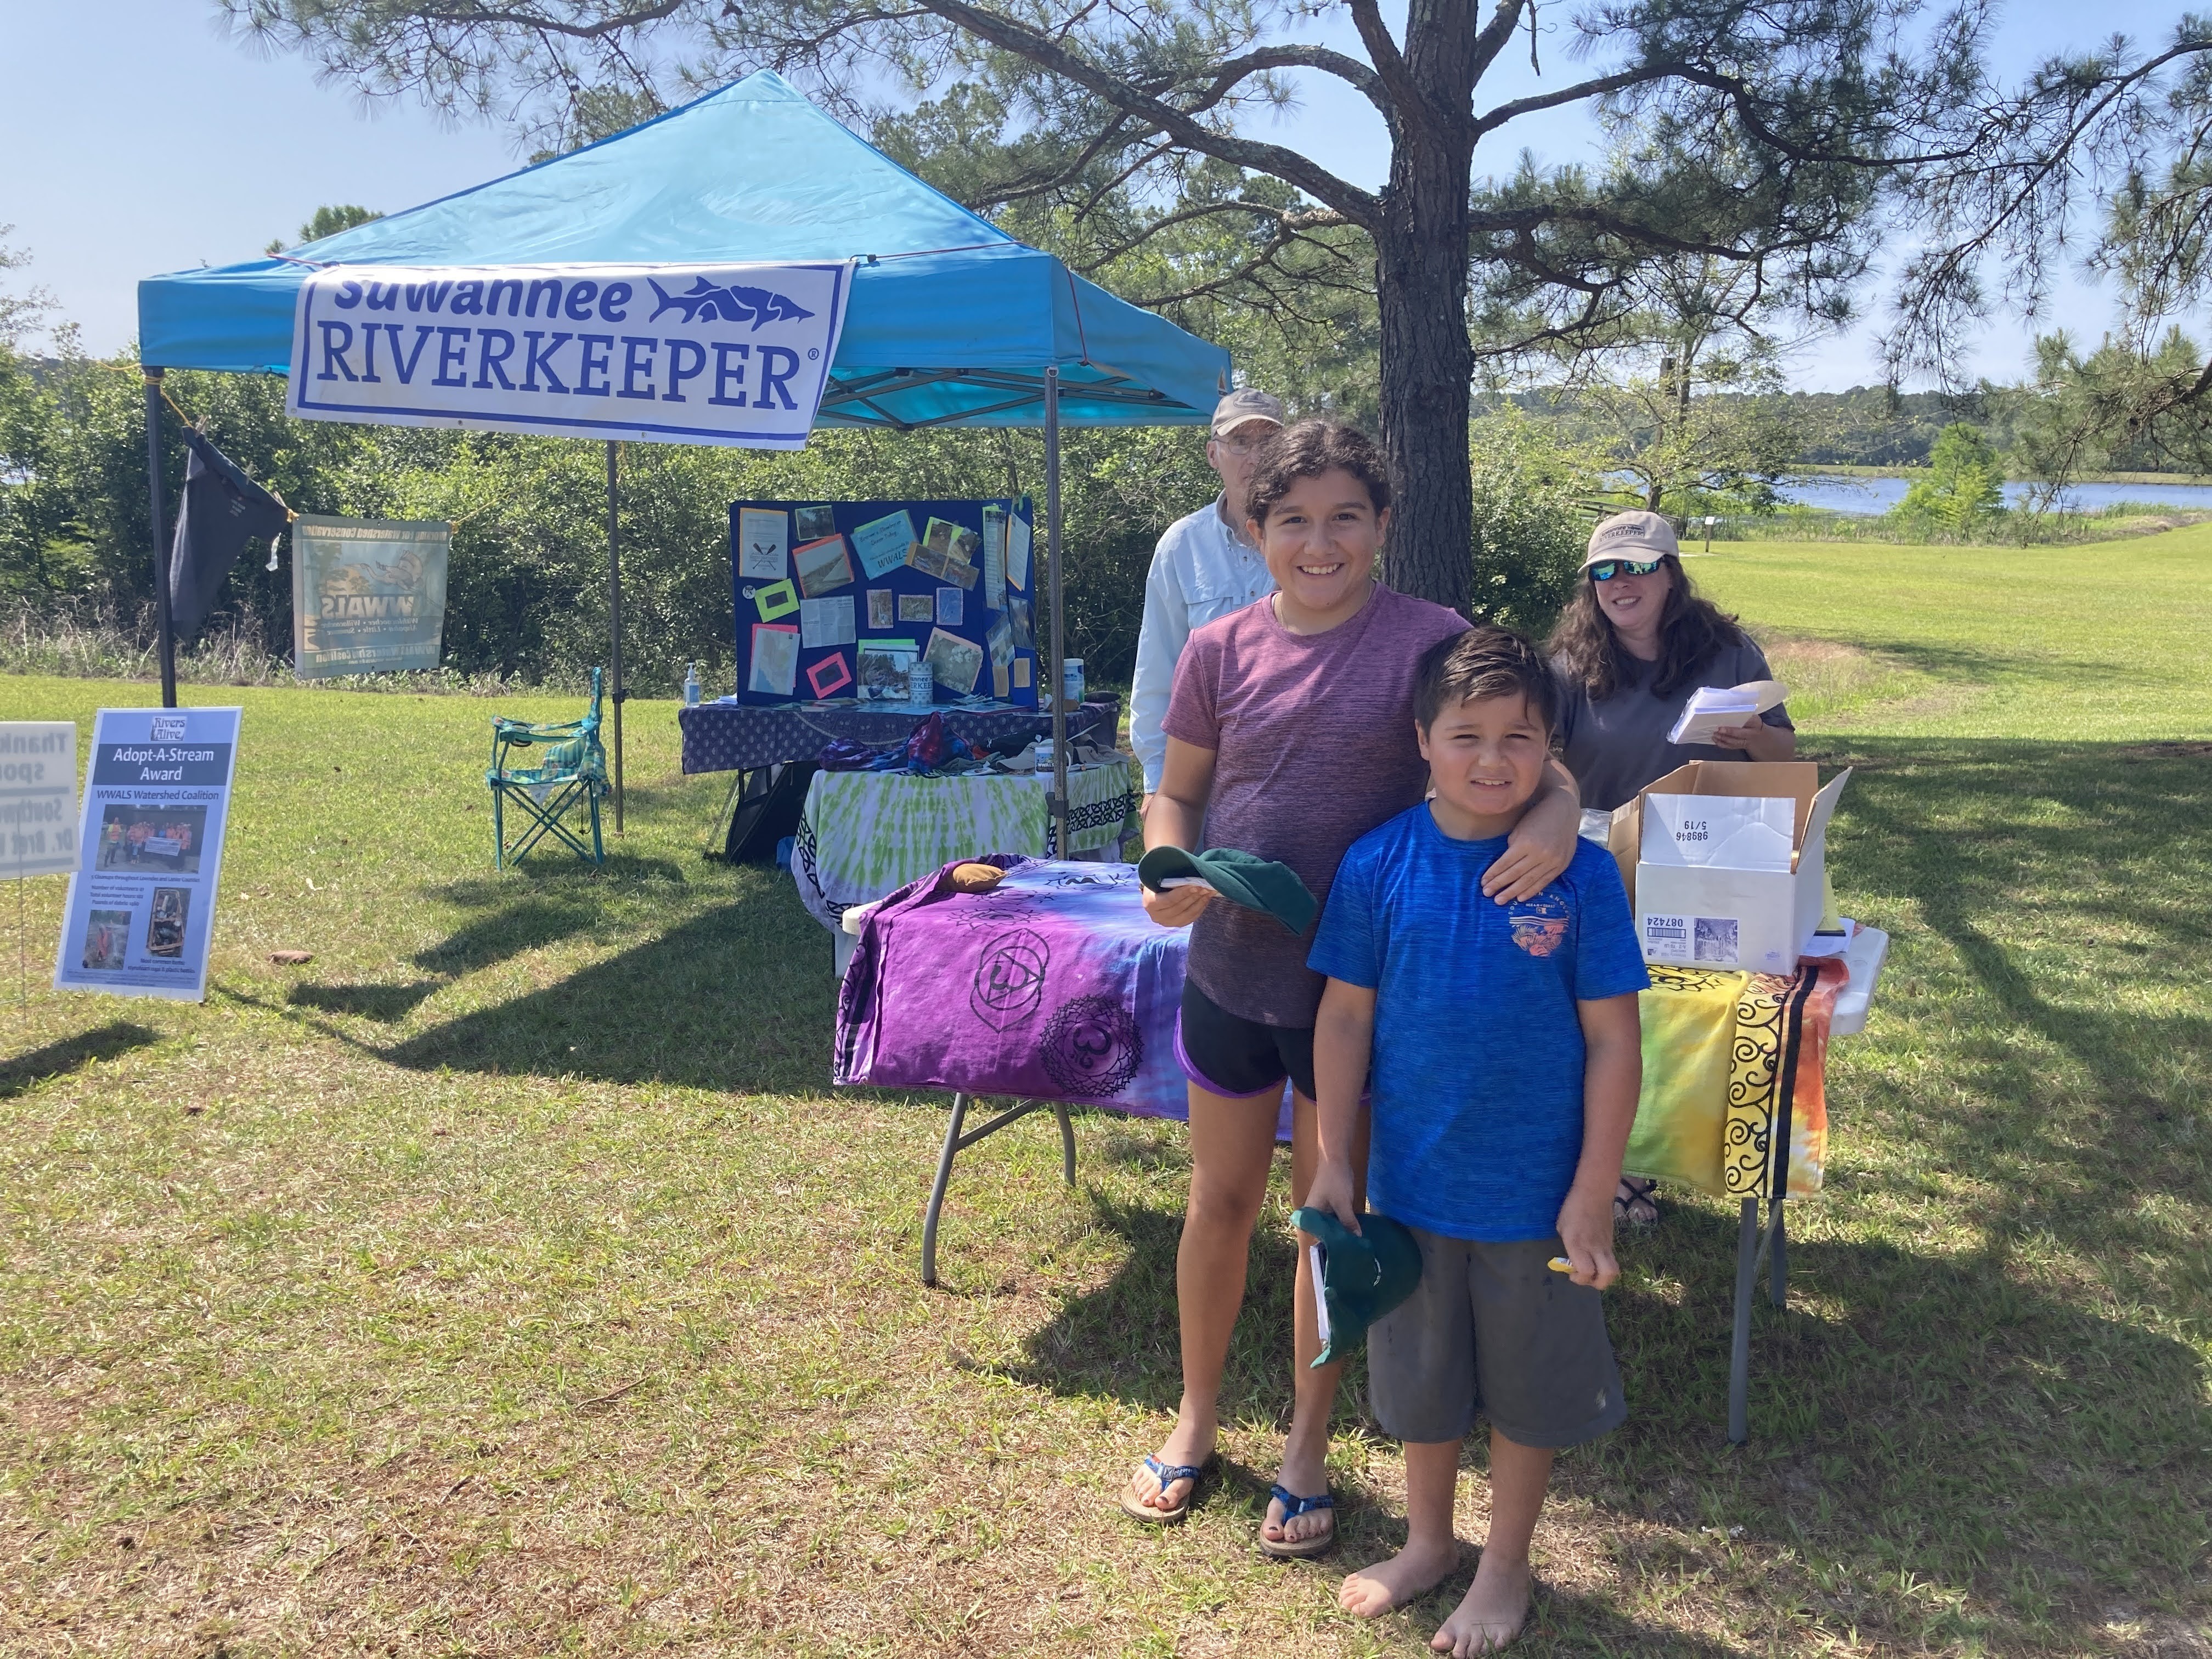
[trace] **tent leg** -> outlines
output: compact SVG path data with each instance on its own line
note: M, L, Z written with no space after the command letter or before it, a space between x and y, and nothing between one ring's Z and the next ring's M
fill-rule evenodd
M611 684L615 828L617 836L624 831L623 706L626 697L623 675L621 591L617 524L618 488L618 444L611 439L606 442L607 517L610 582L610 671Z
M143 368L150 527L163 708L177 707L169 557L164 544L165 520L161 448L162 368Z
M1046 460L1047 573L1051 657L1049 666L1042 666L1038 679L1051 701L1054 773L1048 806L1054 830L1054 851L1062 860L1073 857L1068 834L1067 713L1063 698L1065 649L1061 556L1060 462L1058 368L1048 367L1045 369L1043 404Z
M1758 1200L1754 1197L1741 1200L1737 1271L1731 1343L1728 1437L1731 1443L1742 1444L1747 1438L1747 1409L1750 1327L1759 1237Z

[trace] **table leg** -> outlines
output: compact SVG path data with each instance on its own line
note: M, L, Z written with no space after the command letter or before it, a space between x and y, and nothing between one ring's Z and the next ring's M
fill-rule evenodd
M1070 1188L1075 1185L1075 1141L1071 1121L1065 1103L1054 1102L1054 1109L1058 1121L1062 1142L1064 1181Z
M1759 1237L1758 1199L1747 1198L1741 1200L1729 1379L1729 1441L1740 1445L1747 1440L1750 1320Z
M1771 1200L1770 1207L1771 1255L1770 1301L1778 1309L1786 1307L1787 1248L1784 1217L1784 1200L1778 1197Z
M926 1213L922 1248L922 1284L933 1287L938 1282L936 1268L936 1242L939 1217L955 1156L960 1146L962 1131L969 1098L964 1092L957 1092L936 1175Z

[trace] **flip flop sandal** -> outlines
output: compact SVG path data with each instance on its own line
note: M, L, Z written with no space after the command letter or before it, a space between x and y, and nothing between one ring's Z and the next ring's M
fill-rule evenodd
M1179 1523L1187 1516L1198 1486L1212 1461L1199 1466L1165 1465L1154 1455L1146 1455L1141 1466L1154 1476L1162 1492L1178 1480L1188 1480L1192 1484L1181 1505L1164 1509L1137 1502L1131 1498L1126 1486L1119 1498L1122 1511L1135 1520L1152 1525L1161 1526Z
M1627 1176L1622 1176L1613 1200L1617 1224L1632 1228L1647 1228L1656 1225L1659 1219L1659 1211L1655 1194L1656 1181Z
M1311 1537L1295 1540L1269 1540L1263 1529L1257 1540L1260 1550L1269 1556L1284 1559L1309 1559L1321 1555L1333 1547L1337 1540L1334 1517L1332 1512L1328 1530ZM1279 1484L1270 1487L1270 1498L1283 1504L1283 1513L1277 1523L1280 1527L1304 1515L1322 1510L1334 1511L1334 1498L1327 1492L1310 1497L1297 1496Z

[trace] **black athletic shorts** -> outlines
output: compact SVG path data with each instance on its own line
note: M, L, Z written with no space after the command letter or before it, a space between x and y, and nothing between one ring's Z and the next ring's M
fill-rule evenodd
M1176 1057L1186 1076L1204 1091L1231 1098L1253 1098L1279 1093L1285 1076L1308 1100L1316 1097L1313 1027L1286 1028L1267 1025L1224 1011L1187 977L1177 1024Z

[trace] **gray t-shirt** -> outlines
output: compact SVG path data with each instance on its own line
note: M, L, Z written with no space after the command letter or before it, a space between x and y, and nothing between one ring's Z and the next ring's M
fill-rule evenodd
M1725 688L1772 677L1759 647L1747 638L1741 645L1720 647L1692 679L1663 698L1650 689L1654 664L1631 659L1631 679L1602 701L1592 701L1580 682L1565 675L1555 659L1553 666L1560 693L1556 735L1565 764L1577 781L1583 807L1609 811L1633 798L1655 780L1692 760L1742 761L1746 754L1714 745L1675 745L1665 740L1692 690L1700 686ZM1793 729L1784 705L1765 712L1759 718L1771 726Z

